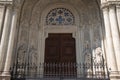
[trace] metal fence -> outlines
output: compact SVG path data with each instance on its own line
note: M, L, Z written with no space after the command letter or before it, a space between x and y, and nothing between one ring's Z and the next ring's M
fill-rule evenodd
M41 63L37 65L35 64L18 64L12 67L11 68L11 76L12 74L11 80L71 80L69 79L76 80L109 80L109 74L107 70L107 66L103 64L97 64L99 63L94 64L84 63L77 63L79 64L75 63Z

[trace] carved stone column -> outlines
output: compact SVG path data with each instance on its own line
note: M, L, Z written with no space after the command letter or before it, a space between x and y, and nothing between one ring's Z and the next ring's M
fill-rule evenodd
M15 36L16 29L17 17L17 10L14 10L12 14L12 20L11 25L10 36L8 46L6 58L4 70L2 74L2 76L4 76L8 77L7 80L10 80L10 75L11 77L9 70L10 70L11 62L12 55L13 47ZM5 77L4 79L6 79Z
M8 4L7 8L5 18L3 29L2 37L1 38L0 51L0 70L3 68L4 64L3 62L5 57L3 57L7 54L5 54L7 50L8 41L9 37L9 32L11 20L11 16L12 6L9 6Z
M110 5L109 10L110 21L111 27L112 36L114 49L115 51L116 59L117 63L118 71L120 71L120 40L119 29L117 20L117 16L116 11L115 12L116 6L114 5Z
M120 4L116 6L117 16L119 28L119 37L120 35Z
M110 24L109 15L109 11L108 7L104 7L103 10L104 22L105 26L105 30L106 42L106 49L107 47L106 52L107 61L108 69L112 71L111 72L119 70L117 68L117 67L115 55L113 47L113 43L112 38L111 30L110 26L111 28Z
M0 44L1 42L1 38L3 26L5 15L4 15L6 10L5 7L6 6L0 5Z

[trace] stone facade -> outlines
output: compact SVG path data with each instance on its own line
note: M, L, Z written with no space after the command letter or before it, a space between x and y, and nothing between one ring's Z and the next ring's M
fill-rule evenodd
M1 7L0 8L0 42L1 40L0 47L0 69L2 72L0 77L0 79L2 75L3 77L7 76L6 78L10 77L9 73L8 72L10 68L13 64L17 62L19 66L19 64L25 64L26 62L27 61L36 65L37 65L44 62L44 56L45 40L48 36L49 33L72 33L72 34L76 41L76 62L95 63L102 63L102 58L107 63L108 69L111 74L110 75L110 79L113 80L119 80L120 78L120 62L119 64L120 58L119 60L120 54L120 18L119 13L120 15L120 1L118 0L65 0L50 0L52 1L46 0L13 0L12 3L0 0ZM64 25L66 24L59 25L57 22L56 25L50 24L47 23L47 16L50 12L52 10L57 8L63 8L67 9L72 13L74 17L73 22L75 23ZM28 55L31 59L29 60L27 59ZM4 80L8 80L10 79L6 79Z

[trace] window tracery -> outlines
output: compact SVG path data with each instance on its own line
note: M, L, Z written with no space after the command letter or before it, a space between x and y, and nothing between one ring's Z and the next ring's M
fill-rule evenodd
M74 20L74 16L73 15L68 9L64 8L54 8L56 9L52 9L48 14L46 18L46 24L49 25L73 25L75 21Z

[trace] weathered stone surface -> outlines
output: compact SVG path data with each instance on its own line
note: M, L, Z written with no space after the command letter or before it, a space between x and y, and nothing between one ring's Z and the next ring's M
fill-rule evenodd
M1 32L2 30L1 31L2 25L3 18L4 12L4 6L0 6L0 35L1 37Z

